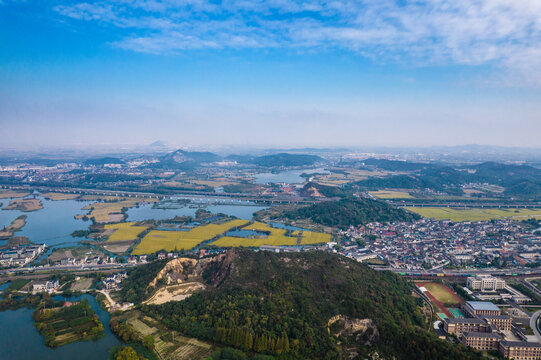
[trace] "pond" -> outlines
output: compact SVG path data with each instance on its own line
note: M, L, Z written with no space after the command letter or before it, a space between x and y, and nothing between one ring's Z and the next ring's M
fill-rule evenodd
M88 294L82 296L69 298L70 301L76 301L84 298L88 300L91 307L98 314L100 321L104 324L105 333L104 337L96 341L79 342L70 344L54 349L46 347L43 336L39 334L33 325L33 321L32 317L33 309L22 309L0 312L0 340L1 358L4 360L70 360L74 359L81 360L107 359L110 349L115 346L122 344L112 333L109 328L109 321L110 317L108 312L100 308L94 298ZM55 296L55 300L60 300L64 298Z

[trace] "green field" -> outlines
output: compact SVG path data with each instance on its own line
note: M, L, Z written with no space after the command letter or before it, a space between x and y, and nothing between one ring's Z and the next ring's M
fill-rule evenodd
M210 224L196 227L188 231L175 231L153 230L146 235L137 246L133 252L134 255L149 254L162 250L168 251L181 250L188 250L193 248L205 241L210 240L217 236L223 234L229 230L248 224L248 220L232 220L221 224Z
M145 226L134 226L135 222L126 222L128 223L111 224L105 225L104 229L109 230L114 229L115 231L109 236L108 241L117 241L136 240L138 235L144 231L149 227Z
M536 217L541 219L541 209L500 209L478 208L451 208L429 207L406 207L406 209L427 218L432 218L438 220L448 220L456 222L469 221L477 221L508 218L519 220Z
M449 291L445 286L435 283L426 283L421 285L426 288L440 303L445 304L460 304L460 300L453 294L449 292Z

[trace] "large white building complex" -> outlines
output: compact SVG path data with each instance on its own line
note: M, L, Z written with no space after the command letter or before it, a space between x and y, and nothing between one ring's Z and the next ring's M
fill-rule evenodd
M479 275L475 277L469 277L467 280L467 286L470 290L474 291L489 292L501 290L505 289L506 284L504 280L494 277L490 275Z

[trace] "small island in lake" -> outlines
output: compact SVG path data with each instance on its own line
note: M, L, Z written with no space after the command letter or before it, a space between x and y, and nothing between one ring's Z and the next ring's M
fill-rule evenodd
M25 212L37 211L38 210L43 209L43 205L39 199L16 199L11 201L10 201L9 205L3 208L5 209L2 210L19 210Z
M63 305L51 308L38 308L33 315L36 327L40 333L45 336L45 344L50 347L54 348L78 341L84 341L96 339L104 334L104 330L103 326L95 312L94 312L86 299L81 301L73 303L66 301Z

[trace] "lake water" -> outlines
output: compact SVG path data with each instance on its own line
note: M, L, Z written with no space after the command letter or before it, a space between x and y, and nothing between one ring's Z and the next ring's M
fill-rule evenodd
M54 201L41 198L43 209L30 212L24 212L17 210L0 210L0 227L7 226L16 218L21 215L27 215L26 224L21 231L15 232L16 236L25 236L35 243L44 243L49 246L66 242L75 242L80 241L71 237L72 231L87 229L91 222L74 219L75 215L86 213L82 208L91 203L87 201L78 201L72 200Z
M109 321L110 317L107 311L101 309L92 296L86 295L82 296L70 298L69 301L76 301L84 298L88 299L89 303L92 308L98 315L100 320L103 324L105 332L105 336L97 341L77 342L54 349L49 348L45 346L44 336L40 335L33 325L32 314L34 309L22 309L0 312L0 358L4 360L70 360L74 359L81 360L107 359L109 351L113 346L122 344L111 332L109 328ZM57 300L62 299L58 296Z
M71 233L76 230L87 230L91 222L75 219L75 215L88 213L81 209L92 202L86 201L67 200L57 201L47 200L40 197L43 205L43 209L31 212L24 212L17 210L0 210L0 228L10 225L13 220L21 215L27 215L26 224L21 231L15 232L16 236L25 236L35 243L44 243L49 246L66 244L62 246L73 246L85 238L72 238ZM151 204L142 205L136 208L132 208L127 211L129 221L138 221L151 219L162 220L184 215L194 216L198 208L203 208L214 213L222 213L244 219L251 220L254 212L267 208L262 206L247 205L245 200L241 206L238 200L228 200L240 205L220 204L212 204L214 199L198 198L194 201L200 205L189 204L183 207L171 209L154 209ZM10 202L4 198L1 202L4 206ZM6 241L0 241L1 246Z
M176 209L159 209L155 208L150 204L140 205L138 208L132 208L127 211L127 221L139 221L152 219L161 220L170 219L176 216L194 216L198 208L196 207L191 207L188 205L182 208ZM213 213L222 213L231 216L235 216L241 219L251 220L253 216L253 213L267 208L267 207L251 205L209 205L202 207L202 208Z
M316 169L290 170L277 173L261 173L255 175L255 183L259 184L276 183L300 184L305 182L307 180L300 175L304 174L308 174L321 173L329 174L330 173L322 168Z

